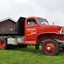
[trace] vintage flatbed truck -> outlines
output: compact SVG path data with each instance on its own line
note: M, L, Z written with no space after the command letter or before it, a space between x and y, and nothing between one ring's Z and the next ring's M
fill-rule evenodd
M16 45L22 48L23 46L23 48L28 46L29 45L35 45L35 48L38 49L39 49L39 45L43 46L42 47L42 52L46 55L56 55L61 51L59 50L63 50L64 48L63 49L64 45L64 27L63 26L49 25L48 21L45 19L38 17L27 17L29 18L20 17L16 23L14 22L15 23L14 26L9 28L9 25L8 27L9 23L8 25L7 23L8 28L7 26L6 28L4 24L4 28L2 28L3 22L2 25L0 23L0 49L5 49L9 46L10 47L12 45L16 46ZM11 22L10 24L11 25Z

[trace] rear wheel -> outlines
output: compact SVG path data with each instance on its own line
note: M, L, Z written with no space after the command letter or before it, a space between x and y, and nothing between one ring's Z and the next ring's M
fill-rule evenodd
M57 55L59 53L60 49L59 44L56 40L50 39L46 39L45 41L44 39L42 46L42 50L45 55Z
M7 46L6 41L5 39L0 39L0 49L6 49Z

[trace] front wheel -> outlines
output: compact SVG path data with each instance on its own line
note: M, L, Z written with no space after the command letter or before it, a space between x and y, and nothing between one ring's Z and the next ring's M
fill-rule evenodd
M43 41L42 46L42 52L46 55L51 55L49 56L58 55L60 50L59 43L55 40L51 39L47 39Z

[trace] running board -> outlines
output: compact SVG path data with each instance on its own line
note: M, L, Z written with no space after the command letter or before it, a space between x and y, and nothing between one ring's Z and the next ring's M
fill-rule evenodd
M26 41L22 44L31 44L35 45L36 43L36 41Z

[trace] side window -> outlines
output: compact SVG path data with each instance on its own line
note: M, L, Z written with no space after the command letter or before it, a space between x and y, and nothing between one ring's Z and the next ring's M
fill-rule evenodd
M36 21L32 18L27 20L27 25L35 25L36 23Z

